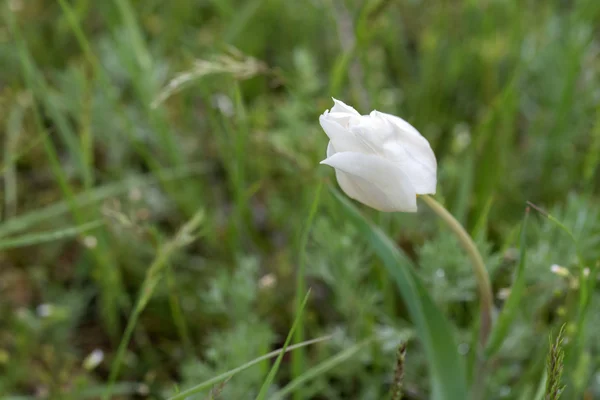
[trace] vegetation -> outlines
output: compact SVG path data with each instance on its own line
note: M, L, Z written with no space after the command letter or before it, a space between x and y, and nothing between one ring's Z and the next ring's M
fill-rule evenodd
M600 257L600 1L539 1L239 0L198 1L120 0L5 0L0 7L0 397L10 399L182 398L197 399L454 399L467 390L482 399L588 399L600 397L599 293L595 286ZM495 313L489 342L480 347L480 297L470 261L453 232L422 200L417 214L383 214L354 203L338 193L332 169L319 165L328 144L317 117L332 105L331 95L366 113L375 109L404 117L430 141L438 160L438 201L452 213L474 240L490 275Z

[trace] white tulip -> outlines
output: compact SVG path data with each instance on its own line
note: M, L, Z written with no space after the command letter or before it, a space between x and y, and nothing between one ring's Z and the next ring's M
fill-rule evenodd
M403 119L389 114L373 111L368 115L361 115L353 108L334 98L334 107L321 115L319 121L330 140L327 150L327 158L320 163L335 168L337 180L343 191L350 197L377 210L388 212L398 211L413 212L417 210L416 195L434 194L436 190L437 176L437 164L435 156L427 140L411 125Z

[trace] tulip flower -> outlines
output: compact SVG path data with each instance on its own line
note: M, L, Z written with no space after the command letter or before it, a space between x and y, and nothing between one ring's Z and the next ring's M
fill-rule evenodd
M473 240L458 221L439 203L428 194L435 194L437 181L437 161L428 141L411 125L403 119L389 114L373 111L368 115L362 115L353 108L334 98L334 107L322 114L319 120L322 127L330 140L327 149L327 158L321 162L334 168L339 186L351 198L380 211L391 212L395 211L412 212L417 211L417 194L448 225L471 260L480 295L481 306L480 351L484 350L491 330L493 309L492 294L489 278L484 262Z
M401 118L374 110L368 115L361 115L352 107L334 98L334 107L320 116L319 122L330 140L327 149L327 158L320 163L334 167L339 186L350 197L377 210L388 212L398 211L409 212L417 212L417 195L435 194L437 179L437 164L435 156L427 140L411 125Z

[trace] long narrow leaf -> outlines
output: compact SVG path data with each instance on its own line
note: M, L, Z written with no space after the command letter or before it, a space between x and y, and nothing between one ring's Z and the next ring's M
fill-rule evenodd
M300 240L299 249L299 257L298 268L296 274L296 285L295 312L297 316L300 312L300 310L303 306L302 297L306 291L306 258L307 260L306 250L315 217L316 216L320 200L320 195L322 188L321 183L316 190L306 221L306 225L303 230ZM306 363L305 359L304 348L293 353L291 357L291 373L293 379L304 372ZM300 320L294 336L294 342L301 342L305 340L304 329L304 321ZM300 400L302 397L302 392L296 392L294 400Z
M135 329L138 319L153 295L155 289L162 278L163 272L168 264L169 260L176 251L192 242L196 231L204 219L204 209L199 209L195 215L182 226L174 237L163 245L159 246L154 260L147 271L134 308L130 316L120 342L114 359L112 362L105 393L102 398L106 400L110 399L110 392L118 377L127 347Z
M170 400L183 400L194 394L202 392L242 371L255 365L265 360L275 357L284 352L283 349L279 349L259 357L241 366L226 372L179 393L167 399ZM330 339L331 335L330 335L310 340L294 345L288 347L286 351L289 351Z
M77 226L62 229L49 232L41 232L28 234L13 238L0 239L0 250L4 250L11 248L30 246L48 242L56 241L77 236L83 233L97 228L103 225L103 221L94 221Z
M350 347L307 371L295 379L271 397L270 400L280 400L285 398L289 394L294 392L298 388L308 381L321 375L329 370L351 358L353 356L367 345L373 341L373 338L369 338Z
M521 228L520 249L520 258L513 284L510 290L510 294L499 316L497 324L492 332L491 337L486 350L486 357L490 357L497 352L504 340L517 314L524 291L525 287L526 245L526 229L529 213L529 207L526 211Z
M464 363L459 355L452 331L452 327L446 318L430 297L417 275L411 262L382 231L367 220L357 209L354 205L336 190L331 189L341 205L347 216L368 242L377 255L381 258L390 276L394 279L407 307L425 351L429 366L432 392L431 400L450 400L467 398L467 390Z
M206 164L202 163L194 163L182 167L170 169L165 169L157 171L153 174L141 175L130 177L117 182L97 187L74 196L73 201L74 206L79 208L93 204L98 203L107 198L120 195L134 188L138 188L160 183L160 181L170 181L187 178L187 177L200 174L206 171ZM4 237L29 228L33 225L47 221L65 214L69 211L69 206L68 202L64 200L26 213L7 220L0 224L0 237Z
M309 290L306 294L297 312L295 319L291 328L289 332L281 352L278 356L262 386L256 399L258 400L262 400L266 397L268 388L269 388L278 370L284 354L285 353L297 327L302 320L303 314L310 292Z

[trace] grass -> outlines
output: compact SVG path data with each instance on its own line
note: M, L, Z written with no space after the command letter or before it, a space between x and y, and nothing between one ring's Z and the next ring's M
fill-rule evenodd
M59 0L10 0L0 7L0 395L20 399L135 398L205 398L212 387L212 398L381 399L392 397L397 348L406 342L402 384L403 399L451 398L475 387L480 321L478 287L468 259L450 230L425 206L416 214L381 214L340 200L330 189L336 187L331 171L317 165L324 156L327 141L317 119L336 96L367 114L372 108L399 115L417 127L433 146L440 167L437 199L470 233L490 276L496 317L484 352L485 378L479 389L490 399L545 398L547 385L561 389L561 399L600 397L597 326L597 274L600 263L600 128L598 39L600 4L593 0L570 2L438 2L332 0L319 2L271 0L190 2ZM560 380L548 380L546 360L558 347L538 339L560 333ZM200 209L203 217L193 238L180 232ZM89 370L83 362L94 349L105 354L99 365ZM522 218L528 202L545 211Z

